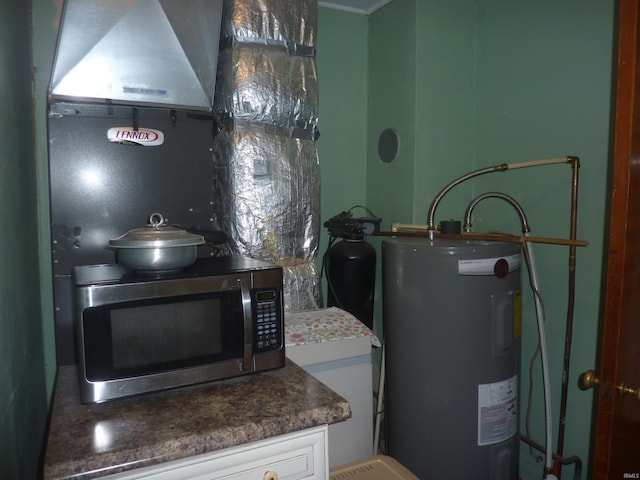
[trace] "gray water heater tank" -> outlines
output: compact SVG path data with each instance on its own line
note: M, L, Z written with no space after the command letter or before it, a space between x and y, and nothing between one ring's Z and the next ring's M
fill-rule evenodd
M514 480L518 478L519 450L519 411L521 304L521 246L509 243L399 237L386 240L382 244L384 331L386 366L386 392L387 452L422 479L451 480L461 479Z

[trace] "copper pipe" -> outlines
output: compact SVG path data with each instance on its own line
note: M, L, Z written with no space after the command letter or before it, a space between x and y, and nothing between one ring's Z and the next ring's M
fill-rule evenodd
M574 476L574 480L578 480L581 478L582 470L582 460L577 456L573 456L565 458L558 455L554 453L554 458L556 465L562 465L562 466L574 464L575 465ZM521 434L520 439L531 447L541 452L545 452L545 448L541 445L530 438L526 436Z
M567 314L562 379L562 385L558 434L557 455L563 457L566 420L569 378L574 315L575 291L576 246L569 246L569 270L568 293ZM571 216L570 221L570 239L575 241L577 233L578 178L579 174L580 162L578 157L569 157L571 162L572 170ZM561 476L561 469L559 465L556 465L556 475L560 480Z

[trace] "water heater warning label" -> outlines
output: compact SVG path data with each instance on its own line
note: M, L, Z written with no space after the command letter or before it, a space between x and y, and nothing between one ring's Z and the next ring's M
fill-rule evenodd
M511 378L501 382L478 385L478 446L489 445L505 441L517 433L517 404L518 378L516 374Z

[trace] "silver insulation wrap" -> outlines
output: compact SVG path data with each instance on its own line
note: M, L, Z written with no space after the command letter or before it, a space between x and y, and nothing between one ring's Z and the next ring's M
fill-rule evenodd
M225 0L223 6L223 18L222 33L223 37L239 39L245 42L283 45L292 52L299 54L311 54L316 43L317 27L317 0L274 1L270 0Z
M260 45L250 44L235 44L233 48L227 48L219 53L218 71L214 104L214 111L232 116L233 118L289 127L314 128L318 120L318 91L316 65L314 57L291 55L284 51Z
M234 253L274 262L281 265L295 264L303 260L312 260L317 256L319 229L320 176L316 144L311 140L262 133L260 125L249 125L237 124L234 131L223 130L216 137L213 144L215 209L219 214L217 229L227 232L231 236L230 245Z
M315 54L317 27L317 0L224 0L221 39L213 108L220 130L214 140L212 154L214 169L215 228L226 232L230 236L229 252L272 262L283 267L285 311L307 310L322 307L321 282L316 263L320 229L320 172L316 145L318 114L318 87Z
M296 311L317 309L322 307L322 292L319 273L316 264L313 260L309 260L296 264L283 266L284 301L286 311Z

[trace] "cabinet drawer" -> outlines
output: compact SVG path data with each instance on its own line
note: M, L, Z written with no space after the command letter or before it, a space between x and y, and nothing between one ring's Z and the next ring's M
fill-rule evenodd
M266 472L274 472L277 476L277 480L296 480L300 479L321 480L328 478L327 452L327 425L291 433L256 442L131 471L103 477L110 480L131 480L135 479L158 480L265 480Z

